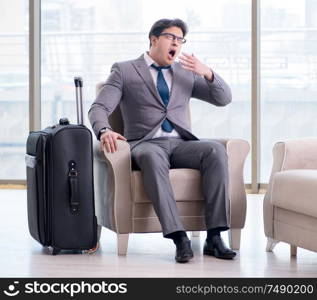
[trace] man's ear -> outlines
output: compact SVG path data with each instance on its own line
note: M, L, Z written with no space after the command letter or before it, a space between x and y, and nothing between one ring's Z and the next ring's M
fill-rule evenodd
M154 46L157 44L158 39L159 38L153 35L150 37L151 45Z

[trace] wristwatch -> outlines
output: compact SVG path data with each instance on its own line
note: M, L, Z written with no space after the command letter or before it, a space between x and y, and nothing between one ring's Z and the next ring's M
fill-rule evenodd
M98 136L98 140L100 140L101 135L105 132L109 130L109 128L105 127L101 129L100 128Z

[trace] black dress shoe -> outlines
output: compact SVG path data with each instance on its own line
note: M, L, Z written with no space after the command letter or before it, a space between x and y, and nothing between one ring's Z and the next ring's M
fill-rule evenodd
M176 248L176 252L175 259L178 263L185 263L189 261L189 260L193 258L193 252L191 248L191 243L189 239L187 238L182 238L177 241L175 241Z
M216 235L211 238L211 240L206 240L205 244L204 245L203 253L206 255L214 256L221 259L232 259L236 256L236 252L235 252L230 249L226 247L222 239L219 235Z

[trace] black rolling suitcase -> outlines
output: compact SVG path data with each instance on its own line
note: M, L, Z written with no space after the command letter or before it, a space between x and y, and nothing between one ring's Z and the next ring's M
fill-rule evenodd
M92 135L89 129L83 125L82 92L82 78L75 78L77 110L78 125L70 124L66 118L60 119L59 124L47 128L41 131L30 132L27 141L25 158L27 169L27 205L29 230L32 237L43 245L52 247L52 254L56 254L63 250L88 250L94 248L97 243L97 225L94 207L93 168Z

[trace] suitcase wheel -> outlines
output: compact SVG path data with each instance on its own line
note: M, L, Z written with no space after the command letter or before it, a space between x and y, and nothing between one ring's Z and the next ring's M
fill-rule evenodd
M52 255L56 255L60 253L61 249L59 248L57 248L53 247Z
M83 254L92 254L96 252L99 248L99 242L97 242L96 246L88 250L85 250L84 249Z

